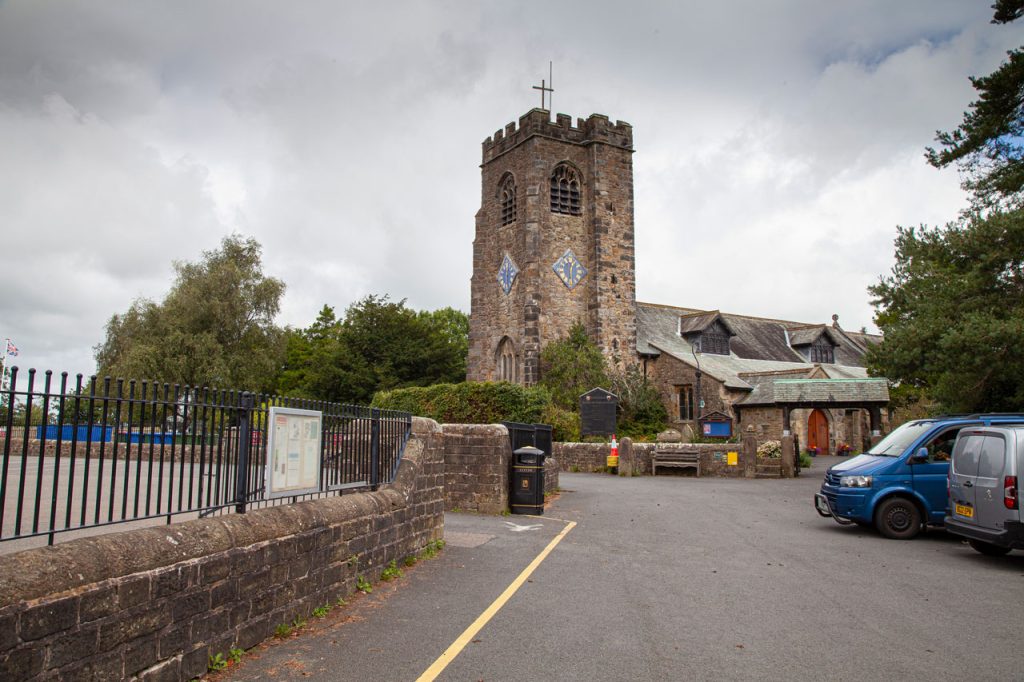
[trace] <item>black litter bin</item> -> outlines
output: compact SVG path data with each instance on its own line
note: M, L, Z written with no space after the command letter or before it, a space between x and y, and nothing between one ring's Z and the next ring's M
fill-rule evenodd
M525 514L542 515L544 506L544 462L546 455L542 450L527 445L514 451L513 456L511 480L510 505L512 514Z

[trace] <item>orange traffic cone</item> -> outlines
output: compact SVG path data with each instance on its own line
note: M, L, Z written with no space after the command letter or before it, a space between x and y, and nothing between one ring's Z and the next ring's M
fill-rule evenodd
M619 464L619 460L618 445L615 434L613 434L611 444L611 450L606 463L607 467L617 469Z

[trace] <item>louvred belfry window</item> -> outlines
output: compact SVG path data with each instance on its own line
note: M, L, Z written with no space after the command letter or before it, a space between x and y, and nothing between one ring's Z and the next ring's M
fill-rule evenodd
M517 218L515 185L514 178L509 174L502 183L500 191L501 213L501 226L508 225L516 221Z
M561 164L555 168L550 181L550 207L552 212L570 215L581 215L580 181L578 175L573 168L565 164Z

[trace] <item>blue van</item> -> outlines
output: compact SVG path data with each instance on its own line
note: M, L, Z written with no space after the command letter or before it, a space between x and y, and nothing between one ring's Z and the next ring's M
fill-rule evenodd
M942 525L947 512L949 463L957 433L964 427L1011 423L1024 423L1024 414L972 414L956 415L910 421L900 426L867 452L830 467L826 473L820 492L814 495L814 505L820 515L833 518L843 526L853 523L876 527L882 535L895 539L909 539L915 537L928 525Z

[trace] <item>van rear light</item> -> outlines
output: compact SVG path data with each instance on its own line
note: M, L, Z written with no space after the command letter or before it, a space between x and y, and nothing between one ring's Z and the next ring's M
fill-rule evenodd
M1018 499L1017 476L1004 476L1004 506L1008 509L1018 509Z

